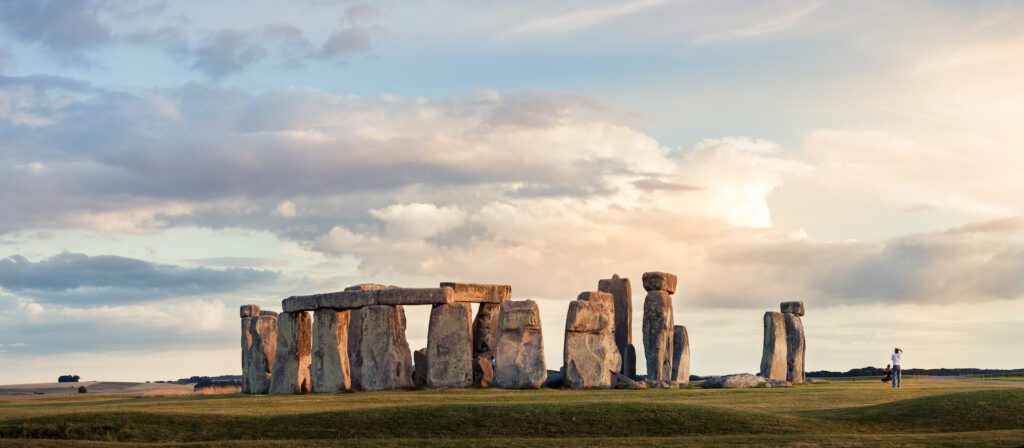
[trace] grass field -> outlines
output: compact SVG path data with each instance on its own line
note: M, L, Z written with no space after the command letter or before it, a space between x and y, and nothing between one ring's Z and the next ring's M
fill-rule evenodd
M641 445L716 446L1024 446L1024 384L1018 381L935 381L908 378L902 390L891 390L879 382L840 382L783 389L715 390L572 391L568 390L513 391L495 390L413 391L270 397L264 396L222 395L167 397L112 395L53 396L26 400L0 399L0 446L290 446L531 446L637 446Z

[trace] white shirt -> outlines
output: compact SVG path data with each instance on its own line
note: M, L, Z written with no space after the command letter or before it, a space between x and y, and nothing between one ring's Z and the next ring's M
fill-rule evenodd
M894 353L891 357L892 364L895 366L900 366L901 364L901 360L902 352L898 352L900 353Z

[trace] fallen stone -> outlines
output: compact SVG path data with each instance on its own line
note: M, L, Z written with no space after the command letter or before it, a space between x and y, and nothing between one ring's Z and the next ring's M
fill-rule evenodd
M619 373L613 373L613 389L631 389L635 390L640 389L647 389L647 383L635 381L624 375Z
M671 295L675 293L677 285L677 278L674 274L663 272L645 272L642 277L643 285L646 291L664 291Z
M780 388L791 387L794 385L790 382L782 380L766 379L767 387L774 388Z
M494 386L502 388L540 388L548 377L544 356L544 347L539 310L534 300L507 301L500 305L498 332L495 354L494 375Z
M494 383L494 375L493 366L490 359L486 358L478 357L473 360L473 384L482 388L488 388Z
M240 318L254 317L259 315L261 310L259 306L254 304L249 304L247 305L242 305L240 308Z
M423 348L415 351L413 354L414 365L413 370L413 383L414 387L421 388L427 387L428 358L427 357L427 348Z
M785 380L787 375L787 338L784 318L782 313L776 312L766 312L763 319L764 325L763 353L760 368L761 377L779 380Z
M251 394L268 394L270 390L277 345L278 317L274 315L265 315L261 312L259 316L251 318L249 330L251 341L249 348L249 369L247 375Z
M704 381L702 388L724 388L728 389L739 388L749 388L766 387L766 383L765 378L746 373L712 377Z
M787 349L787 371L786 380L794 384L801 384L805 382L805 353L806 345L804 331L801 319L796 313L785 313L784 315L786 333Z
M472 383L473 362L472 348L471 305L467 303L433 305L429 321L427 355L429 366L427 373L427 386L434 388L458 388L469 387Z
M603 303L577 300L570 303L569 309L566 322L566 331L596 333L612 329L610 328L613 318L611 314L612 310Z
M663 380L649 379L644 382L648 388L657 389L676 389L680 387L678 382L667 380Z
M690 368L690 354L688 333L685 326L674 325L673 348L673 365L672 380L684 385L689 384Z
M312 319L310 313L306 312L286 313L278 315L278 340L270 391L271 395L309 393L311 389L310 371L312 340Z
M632 342L632 292L629 278L620 278L616 273L609 279L600 279L598 285L598 290L612 294L614 305L614 328L616 345L623 357L623 365L619 372L631 378L635 373L635 351L632 358L632 370L626 365L631 361L626 355L629 346Z
M797 316L803 316L805 313L805 309L803 301L791 301L787 302L783 302L779 305L782 313L791 313Z
M492 303L481 303L473 323L473 353L474 357L482 357L493 360L497 342L499 318L500 312L500 304Z
M452 289L454 294L454 299L456 302L489 303L499 304L511 300L511 285L458 283L454 282L442 282L439 286L443 288L447 287Z
M311 373L312 391L316 393L334 393L343 392L351 388L351 378L348 351L348 338L351 310L319 309L314 312L313 331L312 336L313 340Z
M452 289L446 287L444 288L387 288L376 291L377 297L377 303L381 305L406 305L449 304L454 303L454 293Z
M612 325L614 309L610 296L606 294L608 301L604 303L600 302L578 300L570 302L567 316L563 356L563 362L566 386L576 389L612 388L612 374L620 369L622 364L621 357L615 344Z
M371 391L408 388L412 386L412 356L405 336L406 326L406 317L402 306L376 305L360 308L358 312L353 311L350 317L349 350L353 389Z
M673 330L673 322L672 299L668 292L659 290L654 290L647 293L644 305L643 328L643 339L648 379L659 380L670 380L672 376ZM645 273L645 283L647 278Z
M832 382L831 381L823 379L817 378L806 378L805 381L808 384L829 384Z
M543 388L551 388L558 389L564 387L564 374L560 371L548 370L546 378L543 384Z

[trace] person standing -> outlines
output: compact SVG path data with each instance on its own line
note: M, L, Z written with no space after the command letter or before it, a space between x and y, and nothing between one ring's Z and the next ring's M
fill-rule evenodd
M901 384L901 356L903 351L899 348L895 348L894 353L891 357L892 365L892 388L900 388Z

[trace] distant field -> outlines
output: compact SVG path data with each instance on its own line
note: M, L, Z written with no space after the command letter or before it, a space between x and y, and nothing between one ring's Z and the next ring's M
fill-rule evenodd
M1024 446L1024 382L968 381L937 381L919 378L907 380L903 389L895 391L876 381L848 381L781 389L715 390L572 391L566 390L514 391L495 390L413 391L270 397L234 395L151 397L128 395L57 395L25 400L0 397L0 446L146 446L157 442L162 446L328 446L342 444L349 446L628 446L651 445L687 446L784 445L817 446Z

